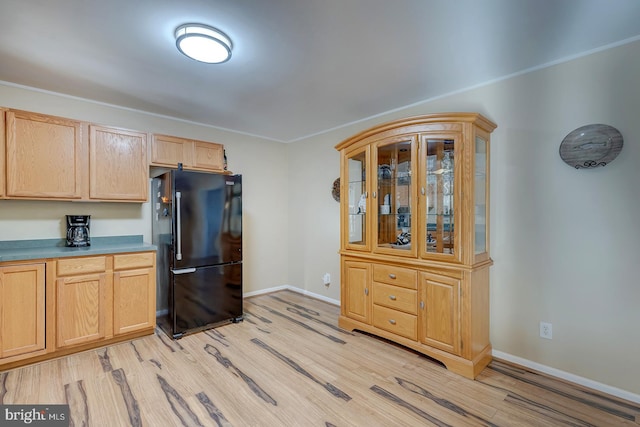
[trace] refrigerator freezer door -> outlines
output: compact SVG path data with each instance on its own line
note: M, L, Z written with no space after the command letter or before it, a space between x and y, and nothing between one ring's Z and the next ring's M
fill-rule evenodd
M238 262L242 260L242 203L241 176L224 175L182 171L174 171L174 194L180 194L180 203L174 203L174 245L175 258L173 264L176 269ZM180 236L176 235L180 229Z
M189 269L182 269L171 273L172 291L172 302L169 313L173 336L178 337L193 330L203 329L217 323L241 320L243 313L242 277L242 263L230 264L198 268L193 271Z

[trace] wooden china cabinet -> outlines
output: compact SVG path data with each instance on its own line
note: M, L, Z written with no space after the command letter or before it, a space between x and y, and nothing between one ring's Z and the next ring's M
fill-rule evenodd
M477 113L442 113L408 118L380 125L351 137L336 146L341 155L341 309L339 325L347 330L360 330L386 338L440 360L449 370L474 379L491 360L491 347L489 339L489 268L493 263L489 254L489 154L490 134L497 125Z

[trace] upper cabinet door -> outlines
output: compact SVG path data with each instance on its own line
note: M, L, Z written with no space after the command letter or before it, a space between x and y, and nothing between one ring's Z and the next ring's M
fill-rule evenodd
M91 125L89 142L90 156L89 168L90 172L90 199L99 200L130 201L140 202L148 200L148 185L147 138L145 133L93 125Z
M370 155L369 146L346 154L342 159L341 198L345 198L347 203L341 203L343 219L342 224L343 248L366 251L370 250L370 226L369 213L371 209L368 170Z
M461 244L460 240L461 214L462 204L461 179L462 165L460 153L462 149L462 136L457 133L449 134L421 134L421 190L421 215L424 220L420 238L422 258L440 259L444 261L461 261Z
M193 149L193 142L182 138L164 135L154 135L151 144L151 165L174 167L178 167L180 163L187 167L192 165Z
M413 239L416 235L416 226L415 216L417 205L417 198L414 174L414 170L417 163L416 151L417 147L417 135L407 135L387 138L376 145L374 164L377 166L373 172L374 188L372 195L372 206L376 220L376 228L375 251L387 253L394 255L415 257L417 252Z
M194 155L193 168L197 169L222 172L224 169L224 148L221 144L198 141L194 141Z
M5 110L0 109L0 198L4 198L5 194L5 159L6 146L5 141L6 134L5 129Z
M77 121L21 111L6 111L6 195L12 197L62 199L78 199L82 197L81 185L82 165L85 164L82 160L86 152L82 149L81 123Z

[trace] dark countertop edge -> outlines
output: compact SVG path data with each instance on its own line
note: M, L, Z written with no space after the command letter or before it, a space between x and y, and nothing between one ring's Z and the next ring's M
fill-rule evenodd
M142 235L130 236L96 237L91 237L91 245L87 247L65 247L66 239L44 239L34 240L0 241L0 262L72 257L132 252L156 251L158 246L143 242Z

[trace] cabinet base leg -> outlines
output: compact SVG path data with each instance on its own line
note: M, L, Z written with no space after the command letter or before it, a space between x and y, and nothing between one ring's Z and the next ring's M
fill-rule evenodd
M489 343L476 357L471 360L462 357L424 344L418 341L414 341L377 328L371 325L341 315L338 320L339 327L346 330L352 331L356 330L368 333L388 340L424 354L442 363L447 369L464 377L471 379L475 379L480 373L492 360L492 348Z

